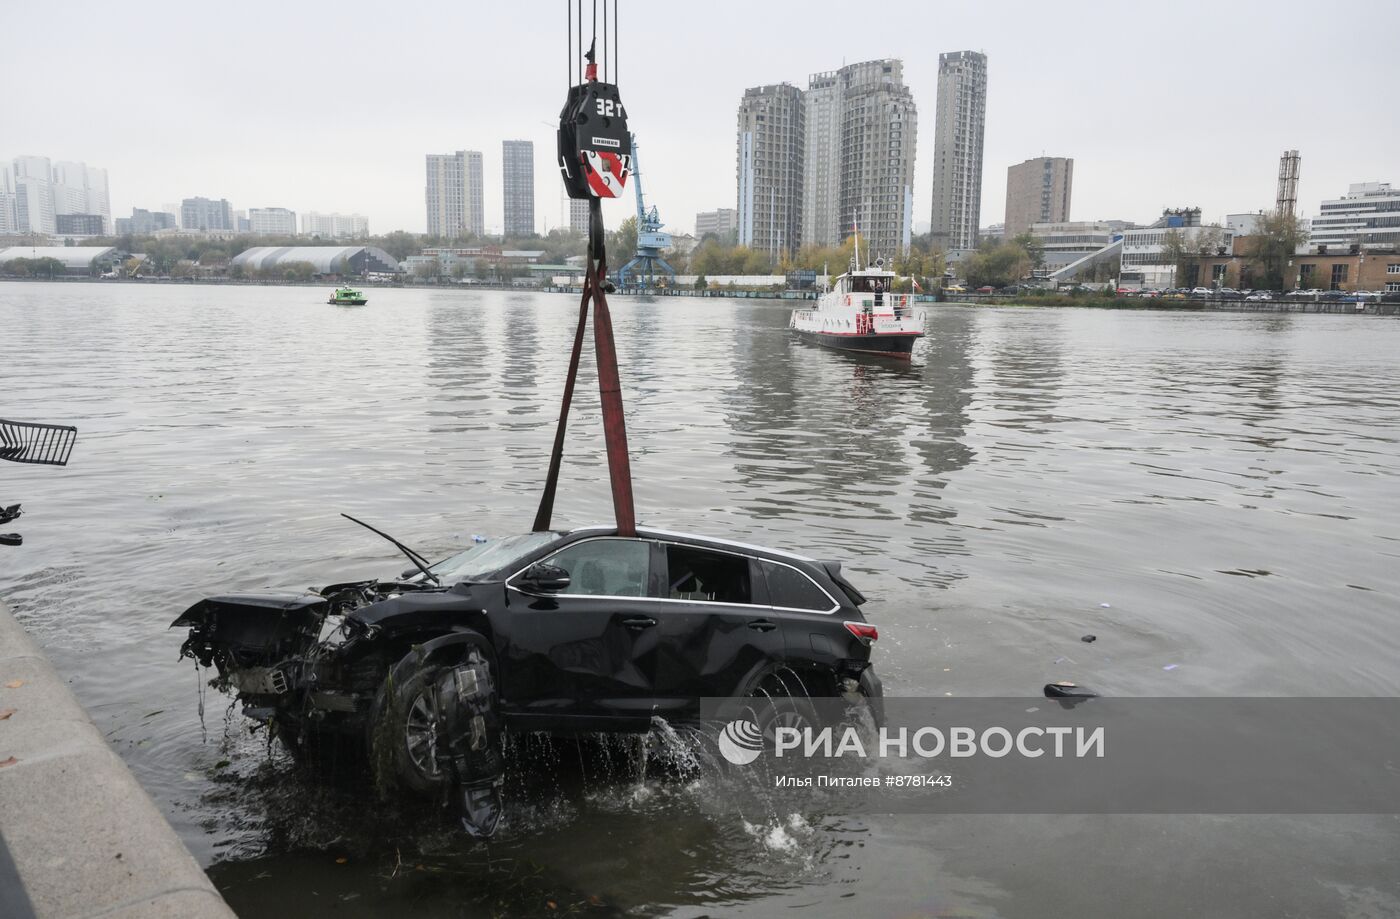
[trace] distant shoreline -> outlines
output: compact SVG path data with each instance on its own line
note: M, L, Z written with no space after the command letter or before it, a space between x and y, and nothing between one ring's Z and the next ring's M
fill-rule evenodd
M1400 316L1400 303L1366 303L1276 300L1271 301L1205 300L1144 301L1125 297L1057 297L1054 303L1036 302L1032 299L1012 299L995 295L961 295L958 299L939 302L921 301L918 308L947 306L1094 309L1149 311L1253 313L1307 313L1343 315ZM334 288L334 283L323 281L268 281L244 279L183 279L64 277L56 278L0 277L0 282L31 283L82 283L116 285L149 284L167 286ZM578 288L536 287L475 283L469 285L355 282L358 287L375 290L429 290L462 291L483 290L578 295ZM803 302L799 299L768 291L711 290L702 294L688 290L678 290L672 293L617 291L614 296L658 296L682 299L758 299L785 302Z

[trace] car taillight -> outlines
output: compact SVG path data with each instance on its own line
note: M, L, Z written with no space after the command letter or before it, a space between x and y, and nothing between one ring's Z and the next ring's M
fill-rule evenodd
M878 640L878 630L876 626L867 623L850 621L843 622L846 629L855 637L868 644Z

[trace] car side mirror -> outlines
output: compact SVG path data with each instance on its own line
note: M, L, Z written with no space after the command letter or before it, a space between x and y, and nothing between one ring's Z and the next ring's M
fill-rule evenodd
M568 571L560 567L544 563L537 563L524 572L517 583L519 588L528 592L539 593L557 593L570 587L571 579Z

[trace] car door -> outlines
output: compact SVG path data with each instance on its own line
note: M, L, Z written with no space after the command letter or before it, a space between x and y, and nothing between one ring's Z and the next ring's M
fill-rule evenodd
M511 706L520 714L573 720L622 717L649 718L653 690L651 661L657 641L656 622L648 596L653 593L650 543L646 540L599 536L574 542L538 561L567 570L570 580L568 587L552 593L532 593L521 588L519 573L507 582L511 612L508 685Z
M664 571L656 616L660 620L656 662L656 701L659 713L684 713L694 710L700 697L731 697L741 692L763 667L783 660L784 649L782 631L767 605L766 591L755 560L743 554L676 542L663 542L658 549L656 567Z

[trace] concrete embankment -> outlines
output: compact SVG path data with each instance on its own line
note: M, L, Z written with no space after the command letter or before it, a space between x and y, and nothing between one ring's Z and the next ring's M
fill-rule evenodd
M103 737L37 646L0 601L0 914L9 919L63 917L228 919L234 915L153 802Z

